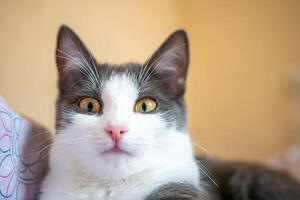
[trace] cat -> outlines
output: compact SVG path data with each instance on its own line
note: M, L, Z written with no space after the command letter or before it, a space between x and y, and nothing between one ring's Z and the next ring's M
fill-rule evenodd
M189 58L189 46L187 34L184 30L179 30L173 33L144 64L132 63L117 65L98 63L76 34L69 27L63 26L59 29L57 45L56 58L59 77L58 84L59 92L56 109L56 132L50 152L50 170L41 187L40 196L41 200L140 200L295 200L300 199L300 185L286 174L270 170L260 166L250 164L225 162L218 160L208 160L194 157L192 146L186 123L186 107L183 99L188 68Z
M193 155L193 151L186 123L186 108L183 98L189 61L188 38L184 30L179 30L173 33L144 64L130 63L120 65L104 64L99 64L75 33L68 27L62 25L58 34L56 58L59 77L58 84L59 92L56 109L56 133L50 152L50 170L42 186L40 199L45 200L70 199L85 199L138 200L150 198L152 193L160 188L176 186L189 190L194 199L207 194L201 190L200 177L197 162ZM178 198L185 194L177 194Z

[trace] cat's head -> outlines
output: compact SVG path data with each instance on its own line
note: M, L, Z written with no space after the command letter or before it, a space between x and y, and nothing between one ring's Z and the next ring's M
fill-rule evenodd
M176 159L180 160L190 156L191 148L186 128L186 110L183 98L189 59L188 52L188 41L186 33L182 30L174 32L144 64L130 63L117 65L98 63L75 33L64 25L59 31L56 57L59 75L59 96L57 101L56 136L56 145L62 154L68 154L81 165L95 174L110 177L125 175L144 170L146 166L159 166L172 160Z

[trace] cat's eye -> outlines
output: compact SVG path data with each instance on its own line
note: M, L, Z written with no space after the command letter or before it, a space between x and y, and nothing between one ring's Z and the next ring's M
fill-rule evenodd
M93 113L99 113L101 111L101 107L100 103L97 99L89 97L87 97L82 99L81 99L78 106L79 106L80 110L84 112Z
M135 105L135 109L134 107L135 112L142 113L149 113L153 111L157 108L157 104L156 101L150 98L144 98L140 99Z

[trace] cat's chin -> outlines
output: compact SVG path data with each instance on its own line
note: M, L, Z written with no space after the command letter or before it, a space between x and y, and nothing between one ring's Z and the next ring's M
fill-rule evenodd
M118 180L132 175L141 172L139 171L143 171L146 166L141 164L144 162L140 162L140 159L136 157L128 156L128 154L112 152L108 152L110 153L105 153L105 155L102 155L100 160L101 164L96 167L94 167L90 168L91 172L101 180Z
M83 161L85 171L89 171L100 180L116 180L124 178L140 172L145 170L145 169L152 165L150 164L153 159L149 158L146 152L133 153L129 152L125 148L125 152L119 150L121 149L115 150L117 149L112 149L96 155L96 157L84 159L84 163ZM145 158L151 159L149 160Z

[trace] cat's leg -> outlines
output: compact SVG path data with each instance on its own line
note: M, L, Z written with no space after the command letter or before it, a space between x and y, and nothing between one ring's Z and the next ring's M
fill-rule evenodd
M200 190L194 186L190 184L178 183L170 183L159 188L150 194L145 200L209 200L207 199L212 200L206 192Z

